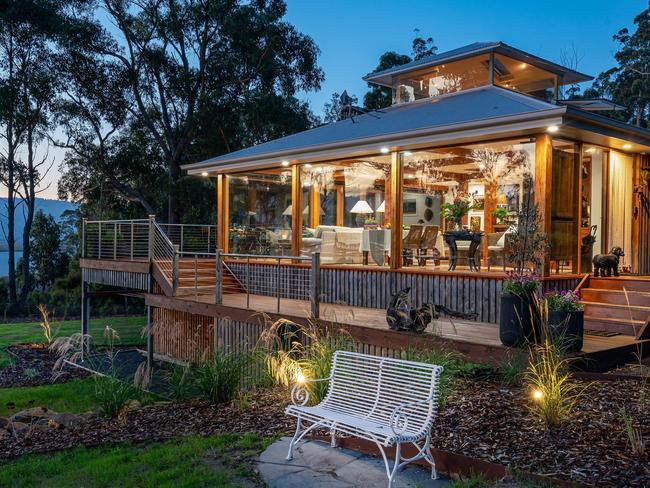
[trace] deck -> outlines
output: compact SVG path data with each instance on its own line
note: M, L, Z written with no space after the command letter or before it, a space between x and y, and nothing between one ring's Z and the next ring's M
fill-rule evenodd
M387 345L400 348L421 347L436 343L466 356L469 360L499 365L511 355L512 350L500 344L498 324L443 318L436 320L422 335L388 330L384 310L337 304L320 303L320 321L326 324L334 324L348 330L356 340L378 346ZM310 316L309 301L281 298L281 314L277 313L277 299L273 297L254 295L247 296L244 292L224 295L222 305L214 305L212 295L189 296L175 298L183 311L193 310L197 313L209 313L217 317L239 320L254 320L255 316L267 315L271 320L281 317L298 322L306 322ZM635 337L623 334L610 336L585 334L582 352L574 354L573 365L576 369L593 371L604 370L633 359L639 352L640 345L650 341L635 341Z

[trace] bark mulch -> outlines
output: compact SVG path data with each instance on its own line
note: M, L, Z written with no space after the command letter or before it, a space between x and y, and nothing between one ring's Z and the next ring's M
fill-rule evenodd
M505 465L514 466L529 472L549 475L557 479L569 480L599 487L650 487L650 444L642 456L634 456L627 442L620 410L624 406L646 440L650 439L650 389L644 392L641 383L636 381L608 381L591 383L576 407L571 419L564 426L549 431L532 416L528 408L532 402L529 391L523 388L506 388L492 382L462 381L449 397L434 426L432 443L435 447Z
M266 437L286 434L296 427L290 418L284 415L284 409L287 403L288 395L285 390L270 389L256 391L250 394L249 403L243 406L230 405L208 405L197 403L157 403L129 412L124 425L120 425L117 421L97 416L92 417L82 424L68 429L54 430L34 430L23 436L0 438L0 458L13 458L27 453L46 452L76 447L82 445L89 447L117 443L139 443L153 441L161 441L180 436L191 435L207 436L220 433L255 433Z
M40 386L55 383L62 383L86 377L90 374L80 368L66 368L55 373L53 369L58 357L42 344L20 344L8 347L7 351L12 357L12 364L0 370L0 388Z

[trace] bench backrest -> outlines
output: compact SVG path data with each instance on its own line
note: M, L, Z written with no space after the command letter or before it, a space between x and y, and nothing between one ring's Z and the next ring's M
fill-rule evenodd
M409 432L427 431L431 428L437 409L437 393L442 366L344 351L336 351L331 368L332 375L327 394L322 404L330 409L353 414L363 417L388 422L395 408L406 403L430 400L426 403L403 410L409 417Z

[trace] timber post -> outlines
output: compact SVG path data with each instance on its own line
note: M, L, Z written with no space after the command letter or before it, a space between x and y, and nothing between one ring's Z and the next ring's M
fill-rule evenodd
M313 252L311 258L311 267L310 271L311 277L311 289L310 293L311 311L313 318L317 319L319 318L320 284L320 252Z
M222 258L221 256L222 252L220 249L216 249L215 256L216 257L215 262L215 304L222 304L222 295L223 291L222 289L223 267ZM215 320L215 335L216 333L216 318Z

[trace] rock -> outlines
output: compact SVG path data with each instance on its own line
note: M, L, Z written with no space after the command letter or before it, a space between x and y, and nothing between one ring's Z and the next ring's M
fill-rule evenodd
M11 435L8 431L4 429L0 429L0 441L2 441L2 440L10 437Z
M5 430L7 427L10 421L9 418L5 417L0 417L0 430Z
M88 421L94 419L98 417L98 414L95 412L90 411L88 412L84 412L78 415L83 421Z
M52 418L52 422L56 423L66 428L70 428L85 422L87 420L81 416L70 413L64 412L65 413L60 413L56 415Z
M132 411L137 410L141 408L141 404L138 400L132 399L133 400L129 400L125 403L125 407L126 405L128 411Z
M57 413L48 409L45 407L36 407L18 412L11 417L11 422L33 423L41 419L44 419L48 420L54 417Z
M7 427L7 431L14 435L19 435L24 433L31 427L27 424L22 422L16 421L11 421Z

